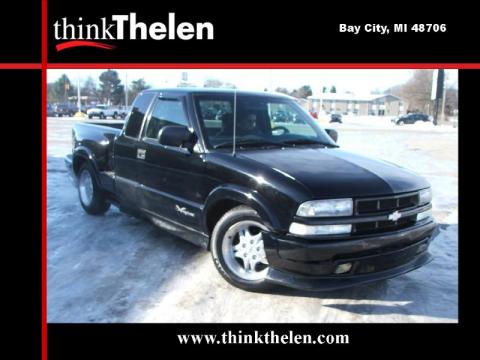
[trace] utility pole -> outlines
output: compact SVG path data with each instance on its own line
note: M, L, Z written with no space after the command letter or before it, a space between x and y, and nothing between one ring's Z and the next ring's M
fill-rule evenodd
M439 113L440 101L443 97L444 89L444 82L445 74L444 69L439 69L434 72L434 78L432 84L432 101L434 98L434 119L433 121L434 125L438 125L438 117Z
M445 112L446 94L446 87L444 84L443 89L442 99L441 114L441 121L444 122L445 120Z

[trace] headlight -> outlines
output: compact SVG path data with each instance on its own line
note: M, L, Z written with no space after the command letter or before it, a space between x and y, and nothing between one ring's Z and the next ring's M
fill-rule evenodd
M432 193L431 188L429 188L427 189L421 190L419 193L419 205L421 205L429 203L432 201Z
M353 213L353 201L350 197L346 199L316 200L312 201L308 201L300 205L297 211L297 216L308 217L324 217L347 216L351 216Z
M290 225L289 232L292 234L304 236L313 235L331 235L348 234L351 232L352 226L351 224L329 225L307 225L294 222Z
M417 216L416 220L419 221L433 217L432 216L432 210L430 209L428 210L417 214Z

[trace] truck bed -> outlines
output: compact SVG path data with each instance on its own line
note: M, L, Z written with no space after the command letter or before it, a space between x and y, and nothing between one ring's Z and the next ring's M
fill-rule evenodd
M83 122L79 122L76 124L92 125L117 129L121 130L123 127L125 121L123 120L91 120Z
M90 151L95 158L99 171L109 175L113 170L113 151L114 139L121 131L123 127L124 121L112 120L114 121L104 121L99 121L79 122L74 124L72 132L74 147L79 151Z

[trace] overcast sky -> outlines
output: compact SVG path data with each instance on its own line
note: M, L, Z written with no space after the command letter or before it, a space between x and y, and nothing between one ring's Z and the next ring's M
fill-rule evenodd
M385 90L392 86L406 82L412 75L413 70L381 69L382 70L367 69L271 69L190 69L184 70L180 69L119 69L118 73L124 84L126 76L129 82L136 79L142 78L153 87L175 87L181 80L181 75L184 71L188 72L188 82L201 87L206 79L216 79L234 84L240 89L262 91L266 88L272 91L278 87L285 87L290 90L305 85L311 85L314 93L321 91L322 87L335 85L338 92L352 91L357 94L367 94L375 90ZM66 69L50 69L47 74L47 82L55 82L64 72L75 84L79 78L81 83L90 76L98 82L98 76L106 69L90 69L86 70ZM458 85L458 70L446 70L448 84Z

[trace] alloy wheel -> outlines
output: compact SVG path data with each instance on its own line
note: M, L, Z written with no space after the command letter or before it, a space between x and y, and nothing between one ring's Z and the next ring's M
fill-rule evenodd
M232 225L225 233L222 245L222 254L228 268L237 276L245 280L254 281L263 279L267 275L268 269L268 263L265 252L262 231L269 231L264 225L256 221L250 220L245 220Z

